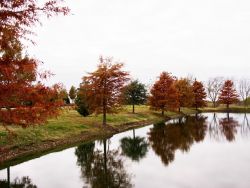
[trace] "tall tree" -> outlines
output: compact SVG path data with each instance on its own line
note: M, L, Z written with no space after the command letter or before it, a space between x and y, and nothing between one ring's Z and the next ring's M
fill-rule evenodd
M247 100L250 96L250 80L246 79L242 79L239 81L238 88L238 92L241 97L243 102L244 102L245 108L247 105Z
M122 70L124 64L117 62L114 63L112 58L104 58L101 56L99 60L100 62L97 68L97 70L91 73L87 76L83 77L83 84L84 90L86 91L87 101L90 110L98 114L101 113L103 114L103 125L106 125L106 115L108 112L112 112L121 105L121 98L122 90L125 84L128 80L128 73Z
M39 81L51 75L47 72L42 73L38 71L39 61L24 55L22 53L24 47L21 42L21 39L28 39L29 34L33 34L30 27L40 23L39 16L44 14L48 17L61 13L66 14L69 12L69 8L58 6L58 1L46 1L42 4L34 0L24 0L16 1L2 0L0 3L0 78L0 122L7 128L5 125L15 124L25 127L31 124L39 124L44 122L47 118L57 114L59 104L57 99L58 95L59 86L47 87Z
M76 94L76 88L73 86L72 85L69 91L69 95L70 99L74 102L73 103L75 102Z
M181 107L191 107L193 105L194 99L194 95L192 85L190 80L186 78L181 78L175 82L175 86L178 92L179 107L179 111L180 113Z
M171 74L166 72L162 72L160 76L159 80L157 80L150 91L151 95L149 98L149 102L152 109L161 110L163 116L165 110L171 110L175 109L179 106L178 99L178 94L177 90L174 85L175 79Z
M129 83L129 84L124 87L123 96L124 94L124 99L126 104L132 105L133 109L132 112L134 113L135 111L134 105L144 104L146 102L147 98L147 93L146 86L138 81L139 80L136 80Z
M196 107L196 111L199 107L205 107L206 105L206 95L207 97L205 90L204 86L203 86L202 82L200 82L196 80L195 80L193 84L194 101L194 104L192 104Z
M223 85L224 79L221 77L216 77L214 78L210 78L207 84L207 92L208 98L212 101L214 109L216 107L216 103L218 100L221 89Z
M228 109L229 109L229 105L235 103L239 101L238 97L239 97L235 88L234 89L234 85L233 81L229 80L226 80L220 92L219 101L220 103L225 104L226 104L227 108Z

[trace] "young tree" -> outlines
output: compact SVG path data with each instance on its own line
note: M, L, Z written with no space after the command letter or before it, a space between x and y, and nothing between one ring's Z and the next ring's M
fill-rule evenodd
M246 79L242 79L239 81L238 88L238 92L242 99L246 108L247 105L247 100L250 96L250 80Z
M76 96L76 88L73 86L72 85L69 91L69 96L70 98L73 102L74 103Z
M192 85L190 81L186 78L181 78L175 82L175 86L178 92L179 108L179 113L181 107L191 107L193 105L194 99L194 95Z
M217 77L209 79L208 83L207 84L207 92L208 98L212 101L214 109L216 107L216 103L218 100L219 95L222 87L223 85L224 79L221 77Z
M239 97L234 87L234 85L233 81L229 80L226 80L220 92L219 101L220 103L225 104L226 104L227 108L228 109L229 109L229 105L235 103L239 101L238 97Z
M136 80L129 83L129 84L124 87L123 96L124 94L124 99L126 104L132 105L134 114L135 110L134 106L137 105L144 104L146 102L147 98L147 93L146 86L138 81L139 80Z
M62 88L59 93L60 100L61 99L62 99L65 105L66 104L70 104L69 96L67 90L64 88Z
M88 104L88 98L87 94L88 94L85 88L89 87L83 83L82 84L81 82L80 87L77 91L77 95L75 101L76 106L76 110L82 115L85 117L91 114Z
M151 95L149 98L149 102L152 109L160 110L162 111L162 115L164 115L164 111L166 110L177 109L175 108L179 107L178 98L178 94L177 90L174 85L175 79L171 74L166 72L162 72L160 76L159 80L157 80L150 91Z
M6 125L15 124L25 127L31 124L41 124L49 117L58 114L58 107L61 103L57 99L60 86L56 85L53 87L46 87L45 85L37 81L47 78L50 74L47 72L43 73L39 73L37 69L39 62L38 60L22 55L23 46L20 39L27 39L29 34L33 34L30 27L33 26L37 23L40 23L39 18L40 15L44 15L48 17L62 13L66 15L69 11L69 8L58 6L58 1L44 1L43 5L39 6L37 1L33 0L24 0L18 1L2 0L0 3L0 81L0 121L7 129Z
M199 107L205 107L206 105L206 100L205 102L206 96L206 94L205 89L202 83L203 82L200 82L196 80L195 80L193 84L194 101L193 107L194 106L196 107L196 111Z
M113 63L113 58L104 58L101 56L99 60L100 62L97 68L97 70L91 73L87 76L83 77L84 88L86 92L87 100L88 105L91 111L93 111L98 114L99 113L103 113L103 125L106 126L106 114L113 111L121 105L121 96L124 85L128 80L128 73L122 70L124 64L117 62Z

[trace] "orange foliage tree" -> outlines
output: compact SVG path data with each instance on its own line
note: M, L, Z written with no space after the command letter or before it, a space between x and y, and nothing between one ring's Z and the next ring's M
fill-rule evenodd
M128 72L122 70L123 64L118 62L113 63L113 58L106 58L100 57L100 62L97 68L97 70L91 73L87 76L83 77L83 81L79 88L85 92L86 102L90 112L94 112L98 114L101 113L103 114L103 125L106 125L106 114L109 112L114 112L119 106L120 108L121 102L122 90L125 84L128 80Z
M27 57L22 57L21 52L15 51L7 51L1 50L2 56L0 59L0 121L4 126L12 124L20 125L25 127L31 124L40 124L46 121L47 118L57 114L58 112L57 107L61 104L58 95L60 88L59 84L52 87L47 87L43 84L41 82L37 82L37 78L42 79L48 76L48 73L40 74L37 71L38 61ZM20 45L19 41L15 41L13 45Z
M199 107L205 107L206 105L206 95L207 97L205 90L204 86L203 86L202 82L200 82L196 80L195 80L193 84L193 85L194 101L193 106L196 107L197 110Z
M43 73L39 73L37 69L38 67L39 61L22 54L23 46L21 43L21 38L26 39L28 34L33 34L29 28L39 22L39 15L43 14L49 17L55 14L61 13L66 14L70 11L65 7L59 7L57 1L46 1L42 6L38 6L38 2L34 0L17 0L19 1L2 0L0 3L0 81L0 121L4 126L14 124L26 127L32 124L40 124L46 121L48 117L58 114L58 106L62 103L58 99L58 92L60 88L59 84L52 87L48 87L43 84L40 81L48 77L51 74L47 72Z
M193 105L194 99L194 95L192 86L191 81L186 78L181 78L175 82L175 86L178 92L179 109L179 113L181 107L191 107Z
M237 93L236 88L235 90L233 81L229 80L226 80L220 92L219 101L220 103L225 104L226 104L227 108L228 109L229 109L229 105L235 103L239 101L238 97L240 96Z
M157 80L150 91L151 95L149 98L149 102L152 109L160 110L162 111L162 115L164 115L164 111L168 110L172 110L177 108L179 107L178 98L178 94L177 90L174 85L175 79L171 74L166 72L162 72L160 76L159 80Z

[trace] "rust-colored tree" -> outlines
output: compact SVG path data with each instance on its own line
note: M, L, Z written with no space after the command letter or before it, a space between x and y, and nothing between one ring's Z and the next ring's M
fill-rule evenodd
M239 101L238 97L240 96L237 93L236 88L235 90L233 81L229 80L226 80L220 92L219 101L221 104L225 104L227 107L227 109L229 109L229 105L230 105Z
M128 80L128 73L122 70L124 64L117 62L113 62L113 58L104 58L101 56L99 60L100 62L97 68L97 70L91 73L87 76L83 77L83 82L79 87L86 92L86 100L90 111L98 114L101 113L103 114L103 125L106 126L106 114L109 112L114 112L117 108L121 106L121 102L122 90L125 84Z
M48 117L58 114L58 106L62 103L58 99L58 91L60 90L60 86L56 85L52 87L47 87L40 81L46 78L50 75L48 72L43 73L39 73L37 68L38 68L39 61L22 54L23 46L20 39L27 39L29 34L33 34L30 27L40 22L39 19L39 15L45 15L48 17L61 13L66 14L70 11L68 8L59 6L57 1L46 1L43 5L39 6L37 1L33 0L22 0L16 1L2 0L0 3L0 81L0 121L7 129L6 125L14 124L26 127L32 124L40 124L46 121Z
M200 82L196 80L195 80L193 84L194 101L193 105L196 109L197 110L198 108L205 107L206 105L206 95L207 97L205 90L204 86L203 86L202 82Z
M162 114L163 115L164 115L164 111L169 110L174 110L179 107L178 98L178 94L177 90L174 85L175 79L171 74L166 72L162 72L160 76L159 80L157 80L150 91L151 95L149 98L149 102L152 109L159 110L161 110Z
M46 121L47 118L57 114L58 110L57 108L61 103L58 96L59 95L60 85L55 85L51 88L46 86L40 82L36 82L39 77L41 79L49 75L47 74L38 74L37 69L38 62L34 59L26 57L22 58L20 54L14 53L15 55L9 56L8 51L2 51L3 55L0 59L0 121L4 126L13 124L20 125L24 127L28 126L31 124L40 124Z
M175 86L178 92L179 108L179 112L181 111L181 107L191 107L193 105L194 101L194 95L192 85L190 80L186 78L181 78L175 82Z

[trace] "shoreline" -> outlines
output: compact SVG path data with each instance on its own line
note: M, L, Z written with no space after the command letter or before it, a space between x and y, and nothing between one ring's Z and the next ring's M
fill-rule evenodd
M0 149L0 170L1 170L9 166L13 166L26 161L34 159L53 152L57 152L62 150L76 146L80 144L90 142L99 139L111 137L116 134L130 130L154 124L159 122L166 121L180 117L182 117L194 114L195 113L184 113L183 112L173 115L169 115L162 117L158 115L157 120L150 120L150 118L145 120L134 122L130 122L116 125L116 127L107 125L109 126L104 127L100 126L96 127L98 131L93 131L89 130L85 132L82 132L73 136L67 136L63 139L51 140L45 140L40 143L31 143L26 145L16 146L6 149ZM197 113L228 113L223 109L203 108L205 109L199 109ZM249 113L250 110L240 109L240 111L234 109L230 109L229 113Z
M145 121L128 123L122 124L119 128L115 128L110 126L104 127L100 127L99 132L88 132L82 133L73 137L68 137L64 139L61 139L53 141L49 140L39 144L32 144L19 147L15 147L9 150L4 151L0 151L0 170L26 161L34 159L53 152L57 152L62 150L76 146L80 144L90 142L99 139L111 137L116 134L127 131L129 130L151 125L158 122L165 121L187 115L188 114L181 114L178 116L159 118L159 121Z

